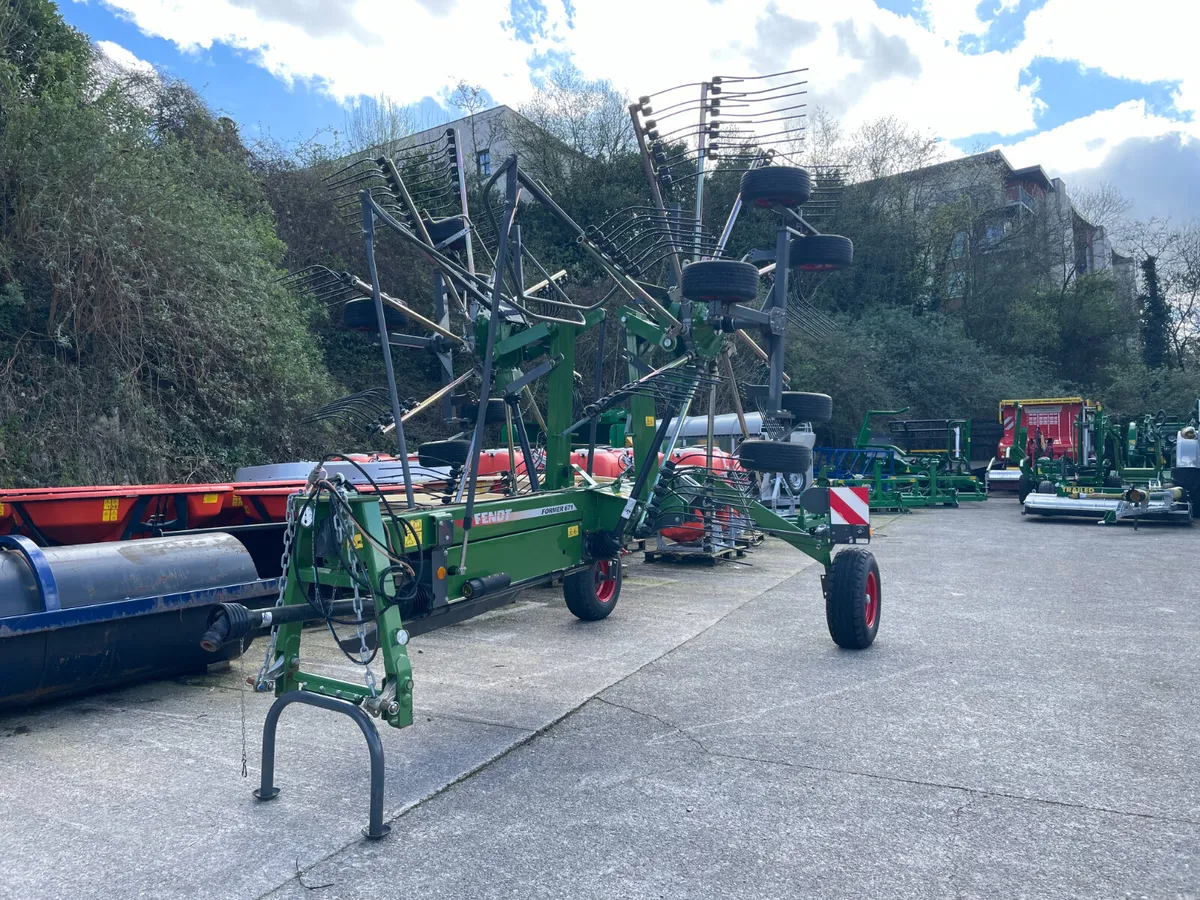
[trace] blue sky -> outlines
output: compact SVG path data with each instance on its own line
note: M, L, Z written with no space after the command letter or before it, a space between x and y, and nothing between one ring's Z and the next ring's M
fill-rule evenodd
M423 126L458 116L448 98L458 79L481 85L498 101L520 106L548 68L570 62L589 77L606 78L633 97L683 80L810 66L812 100L834 111L849 129L875 116L895 115L946 140L951 155L999 145L1017 166L1036 163L1080 186L1120 174L1141 184L1135 212L1188 218L1200 214L1190 190L1147 188L1137 160L1177 166L1159 180L1200 177L1200 63L1185 29L1160 27L1193 19L1191 0L1141 0L1134 15L1123 0L844 0L819 4L806 0L654 0L281 0L60 0L65 19L122 57L125 52L195 86L212 106L238 121L248 139L268 134L280 140L307 139L325 129L343 128L346 107L366 95L385 94L397 103L415 106ZM629 22L636 21L638 38L629 41Z

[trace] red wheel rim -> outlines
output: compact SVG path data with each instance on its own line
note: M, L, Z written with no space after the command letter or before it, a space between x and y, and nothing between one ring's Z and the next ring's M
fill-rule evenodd
M879 608L879 588L878 581L874 572L868 572L864 602L866 626L870 628L874 627L878 616Z
M602 603L607 603L612 601L616 594L617 586L617 579L611 568L612 562L608 560L602 560L597 562L594 569L595 577L595 592L597 600Z

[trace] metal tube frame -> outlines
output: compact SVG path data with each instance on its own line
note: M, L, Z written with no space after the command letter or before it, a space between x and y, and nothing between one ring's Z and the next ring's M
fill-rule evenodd
M284 708L294 703L300 703L346 715L358 725L366 740L370 758L370 796L369 823L361 832L370 840L382 839L390 833L390 826L383 821L384 784L385 780L384 749L378 731L369 716L358 706L348 701L300 690L287 692L276 699L267 713L263 728L262 753L260 787L253 791L253 796L260 801L268 801L277 798L281 790L274 785L275 746L278 721Z

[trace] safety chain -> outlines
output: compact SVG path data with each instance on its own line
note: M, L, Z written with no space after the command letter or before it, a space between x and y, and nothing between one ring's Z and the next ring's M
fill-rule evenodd
M339 504L333 519L335 538L341 547L349 545L349 565L353 598L353 607L356 617L356 634L360 641L359 662L364 667L364 681L373 698L377 693L377 682L376 677L370 666L371 653L368 646L363 601L359 586L360 579L364 577L361 564L352 541L352 536L359 527L345 507Z
M279 589L275 607L283 607L288 581L288 576L292 551L295 540L296 524L296 502L302 495L296 494L288 496L285 518L285 530L281 560L281 575L279 579ZM263 692L274 690L274 680L273 676L282 664L282 659L276 660L276 649L279 625L275 624L272 628L263 663L258 673L254 686L256 691Z

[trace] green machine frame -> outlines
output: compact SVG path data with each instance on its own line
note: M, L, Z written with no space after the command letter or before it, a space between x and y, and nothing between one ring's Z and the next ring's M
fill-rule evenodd
M751 347L771 368L771 403L781 413L784 308L791 242L815 232L780 203L775 280L762 310L728 303L721 307L689 299L678 282L665 289L649 286L634 279L511 158L494 172L484 191L505 176L506 193L502 221L495 224L498 246L490 280L465 270L425 234L398 173L392 172L396 195L413 211L407 226L365 190L361 196L371 294L381 337L389 333L374 260L375 226L380 222L427 256L454 291L470 302L466 341L475 348L481 397L460 481L451 474L442 504L416 505L403 423L411 413L400 406L388 339L383 344L403 486L369 485L315 467L304 490L290 497L280 596L275 607L255 612L229 603L217 611L203 642L213 646L266 631L271 635L254 687L277 695L264 730L262 800L279 794L273 783L274 724L284 706L298 701L345 713L361 726L372 755L372 812L367 837L382 837L382 749L368 715L399 729L412 724L414 682L407 644L434 616L444 623L508 601L521 589L562 578L569 608L582 619L607 617L619 592L621 548L681 502L680 480L712 503L735 507L758 527L819 562L830 633L840 645L862 649L874 640L880 596L878 570L868 550L855 548L835 556L829 490L810 489L796 519L782 518L725 476L708 470L677 473L669 459L674 440L667 423L682 422L700 385L713 383L733 340ZM652 369L572 422L576 343L580 334L605 320L605 309L528 297L520 271L519 190L561 222L630 301L616 309L629 356ZM530 490L479 496L478 468L489 401L494 391L516 412L514 398L543 376L546 380L544 469L541 482L519 415L508 417L506 433L521 443ZM635 465L613 482L602 484L571 462L572 436L617 402L628 400ZM308 671L301 650L304 624L315 620L355 632L337 643L365 677L358 682ZM657 409L654 392L638 389L670 377L675 387L663 410ZM763 351L746 331L759 329L769 348ZM382 658L383 682L377 682L369 662ZM419 609L420 615L406 620L403 609ZM446 388L415 408L426 409Z

